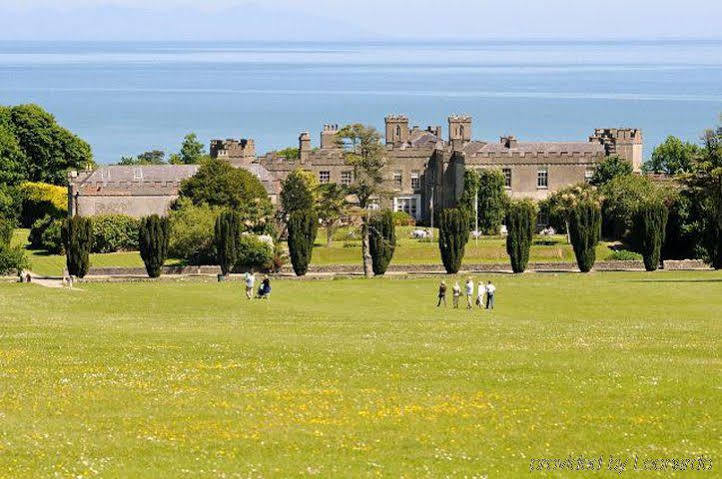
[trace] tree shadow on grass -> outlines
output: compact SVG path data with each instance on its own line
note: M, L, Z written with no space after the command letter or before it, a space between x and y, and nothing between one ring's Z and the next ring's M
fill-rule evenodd
M627 282L638 283L722 283L722 278L717 279L651 279L631 280L627 280Z

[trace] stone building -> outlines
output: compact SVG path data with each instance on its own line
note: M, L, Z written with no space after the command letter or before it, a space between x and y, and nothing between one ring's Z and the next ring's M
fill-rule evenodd
M443 139L441 126L431 126L424 129L410 125L407 116L392 115L385 118L386 191L391 194L379 200L380 206L407 212L421 222L429 223L433 208L444 208L454 206L463 193L463 176L466 169L496 168L504 173L508 195L517 198L527 197L539 200L565 186L589 180L597 164L608 156L617 155L629 161L636 171L640 171L643 159L643 136L639 129L597 129L586 141L570 142L523 142L512 136L502 136L499 141L473 140L472 117L457 114L448 118L448 137ZM72 173L69 179L69 214L92 215L106 213L120 213L139 216L155 213L164 215L177 194L181 181L195 174L198 166L113 166L100 168L92 172ZM298 168L313 172L321 183L333 182L349 186L354 181L352 168L345 163L343 151L337 144L338 125L325 125L320 133L319 146L314 149L309 132L299 134L297 158L289 159L274 151L257 157L254 140L212 140L210 144L211 157L227 161L236 167L248 169L260 179L274 204L280 192L280 183L289 173Z
M509 195L516 198L544 199L551 193L565 186L589 180L597 164L608 156L618 155L629 161L636 171L641 171L643 138L640 129L597 129L586 141L570 142L521 142L514 136L502 136L499 141L488 142L472 139L472 117L461 115L448 117L448 139L443 139L441 126L432 126L422 129L416 126L410 127L408 118L402 114L385 117L386 190L392 192L391 196L381 200L382 206L409 213L421 222L429 223L432 208L453 207L463 192L463 176L465 169L497 168L504 174ZM273 151L257 158L240 152L238 146L249 140L213 140L210 154L217 158L227 158L236 166L257 163L266 168L274 178L282 180L293 170L300 168L313 172L321 183L333 182L349 186L353 181L353 169L345 163L342 150L338 147L335 136L338 131L338 125L325 125L320 135L320 147L313 149L310 133L300 133L298 157L290 160Z
M180 186L182 181L194 175L198 169L198 165L167 165L121 166L103 166L94 170L79 172L69 172L68 195L69 215L92 216L104 214L123 214L135 217L141 217L153 214L166 215L173 201L177 199ZM280 184L269 172L259 164L254 163L242 166L257 177L264 186L272 202L276 202L279 192Z

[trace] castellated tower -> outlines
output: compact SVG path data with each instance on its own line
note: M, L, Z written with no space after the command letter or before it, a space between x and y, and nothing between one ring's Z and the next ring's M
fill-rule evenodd
M385 136L387 145L391 145L400 146L409 140L409 122L408 117L401 115L390 115L385 118Z
M448 118L449 130L449 141L451 144L453 149L461 149L466 144L470 142L472 137L472 117L468 115L453 115Z
M217 159L221 159L227 161L232 165L236 167L247 165L253 163L256 158L256 153L255 144L253 139L243 139L239 140L229 139L223 140L215 139L210 142L210 157Z
M324 126L320 136L320 144L321 149L329 149L338 148L336 136L339 130L339 128L337 124L330 125L328 124Z
M590 142L598 142L603 145L608 156L618 156L625 159L631 163L635 172L641 171L643 160L643 135L641 129L623 128L601 128L595 130L594 135L590 137Z

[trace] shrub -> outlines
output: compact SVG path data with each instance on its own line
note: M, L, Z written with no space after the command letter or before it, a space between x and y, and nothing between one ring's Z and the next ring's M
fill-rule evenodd
M439 246L443 263L447 273L454 274L459 271L464 255L465 246L468 241L469 235L469 225L468 216L463 210L456 208L443 210L439 216Z
M220 266L224 276L228 275L235 265L238 259L238 244L240 237L240 216L236 213L229 211L225 211L219 215L215 222L214 235L214 243L216 254L217 262Z
M318 227L318 219L316 213L311 210L297 210L290 214L288 221L288 239L289 253L293 268L297 276L302 276L306 274L311 258Z
M590 184L594 186L601 186L611 181L616 177L630 175L633 173L633 167L630 161L627 160L618 156L610 156L597 165L590 181Z
M42 232L41 239L41 248L47 252L53 254L62 254L64 250L62 238L62 228L63 220L53 220L47 228Z
M529 260L529 255L537 220L538 210L536 205L530 200L513 201L507 210L506 223L508 233L506 241L506 249L511 261L512 269L514 273L521 273L525 271Z
M31 228L29 233L28 240L30 245L30 249L38 250L43 249L43 245L42 236L46 229L50 227L51 225L56 219L49 215L45 215L44 217L39 219L34 222Z
M579 202L572 208L569 223L569 233L578 266L581 272L589 272L592 268L596 260L596 247L599 241L601 232L601 210L599 204L591 200L585 200Z
M370 253L372 257L372 264L374 275L383 275L386 271L395 251L396 243L395 225L394 216L388 209L382 212L373 216L369 224L370 228Z
M509 200L504 187L505 178L501 171L494 169L483 169L478 172L479 180L478 198L479 228L485 235L498 235L505 215L505 210Z
M407 213L403 211L397 211L392 213L393 221L394 226L416 226L416 221L414 217Z
M0 217L12 220L14 224L19 220L22 207L22 199L19 187L0 184Z
M153 215L142 218L140 222L138 243L139 243L140 254L144 262L149 277L156 278L161 275L161 269L167 257L170 230L168 218L162 218L157 215Z
M176 209L171 211L169 215L170 229L169 256L180 259L187 263L195 265L214 264L215 260L215 255L213 243L213 233L216 219L220 213L220 209L204 205L197 206L186 200L182 200L176 205Z
M13 274L18 274L23 270L29 268L29 263L24 249L19 245L12 247L8 245L0 245L0 276L3 276Z
M78 216L64 220L62 231L62 237L63 243L66 253L66 262L68 271L70 275L82 278L87 274L90 265L89 256L92 243L92 223L90 219Z
M238 241L238 258L236 264L237 268L266 271L274 268L274 247L268 242L261 240L258 236L243 233Z
M28 228L32 226L35 221L47 215L57 219L61 219L67 216L67 205L68 201L67 188L50 184L42 183L25 182L20 185L19 190L19 194L22 202L21 213L21 222L22 226Z
M100 215L93 218L93 243L92 252L97 253L111 253L121 251L136 251L139 247L138 241L140 223L138 219L125 215L115 215Z
M604 258L608 261L635 261L642 260L642 256L640 254L623 249L613 251Z
M639 205L635 212L633 218L632 236L634 237L634 242L638 247L639 252L643 256L646 271L655 271L659 266L661 258L661 252L664 241L667 221L668 219L668 208L660 201L647 201Z
M14 223L12 220L4 218L0 215L0 247L5 246L9 246L12 239L14 228Z

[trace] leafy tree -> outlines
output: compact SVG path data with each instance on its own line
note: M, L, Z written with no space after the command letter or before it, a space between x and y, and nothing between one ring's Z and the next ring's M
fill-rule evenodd
M381 276L385 273L390 263L394 253L396 245L396 240L394 220L391 210L385 210L372 216L369 224L370 232L370 252L372 257L374 274Z
M469 223L467 213L458 208L451 208L441 211L439 217L439 246L443 264L448 274L456 274L459 270L463 261L465 246L469 238Z
M19 220L22 207L22 195L19 188L16 186L11 186L0 184L0 217L11 219L15 221Z
M204 265L215 264L215 254L213 242L213 233L216 220L222 211L221 207L212 207L206 204L194 205L189 199L180 199L169 213L169 217L171 232L169 246L169 257L181 259L191 265Z
M633 166L629 161L618 156L612 156L605 159L596 166L594 173L591 179L590 184L594 186L602 186L617 177L631 175L633 172Z
M578 183L561 189L553 193L544 200L540 202L540 209L543 216L546 217L550 225L558 232L563 232L568 234L569 228L569 223L574 206L579 202L588 199L594 201L599 201L599 195L595 187L585 183Z
M314 195L314 190L317 185L314 175L310 172L303 170L299 168L291 172L282 183L282 188L280 196L281 204L284 213L289 214L295 211L302 210L308 210L314 208L316 199Z
M694 200L694 196L691 191L685 188L680 190L677 195L673 196L668 207L669 213L662 252L662 260L673 259L678 260L703 258L705 254L702 242L703 234L700 209L700 205Z
M8 219L0 216L0 247L6 246L4 247L10 246L13 234L14 228L14 220Z
M278 156L287 160L294 160L298 158L299 156L299 148L289 147L284 149L277 151Z
M504 187L504 176L501 171L494 169L481 169L478 173L479 178L478 203L479 220L478 222L480 231L488 235L494 235L498 234L504 218L506 206L509 200Z
M464 173L464 189L457 206L466 212L469 216L470 227L475 227L476 201L476 197L479 191L480 185L480 178L478 173L472 169L466 169Z
M48 215L60 219L66 217L68 205L67 188L45 183L25 182L18 186L19 196L22 205L21 214L21 223L23 227L30 227L38 219Z
M25 179L25 173L24 168L27 161L16 138L8 126L0 125L0 185L15 186Z
M524 272L528 264L531 245L536 226L538 211L537 207L531 200L527 200L512 201L509 206L506 217L506 224L508 231L506 243L506 249L511 261L512 269L514 273L520 273Z
M273 209L262 183L251 173L246 170L232 167L229 163L215 159L203 162L195 175L183 181L179 191L179 199L186 199L199 206L204 204L213 207L228 208L238 212L241 216L243 229L261 234L271 231Z
M12 246L6 245L0 245L0 276L8 275L14 273L18 274L22 271L29 268L29 263L25 251L21 245Z
M288 220L288 239L289 253L294 271L297 276L303 276L307 273L318 228L318 217L313 209L296 210L291 213Z
M118 164L122 166L131 166L154 165L162 165L166 164L165 159L165 152L160 150L151 150L153 151L148 151L141 154L136 157L122 157Z
M373 266L370 251L370 209L376 200L385 195L383 169L386 164L383 145L381 143L381 136L375 128L358 124L353 124L341 128L336 136L339 147L343 148L346 163L352 166L354 181L348 191L356 197L358 206L362 212L362 252L364 272L366 277L371 277L373 273Z
M662 201L656 200L646 200L639 204L633 216L633 223L632 234L638 247L639 254L642 254L646 271L654 271L659 267L662 248L665 238L666 225L668 217L668 210L666 206Z
M71 169L83 169L94 164L91 149L88 144L66 129L58 125L54 117L37 105L22 105L11 107L0 107L0 115L3 125L12 133L22 153L21 157L24 161L22 172L24 180L64 185L67 181L66 172Z
M78 216L75 216L64 221L61 234L64 247L66 254L66 263L69 274L77 277L82 278L88 273L90 265L89 256L92 245L92 223L90 219Z
M169 221L167 217L162 218L157 215L153 215L142 218L140 224L138 241L140 250L140 254L144 262L149 277L154 278L158 278L161 274L162 267L167 257L169 242Z
M697 208L699 225L702 232L702 245L704 249L706 258L714 269L722 269L722 126L706 131L703 137L703 146L694 166L694 173L686 177L685 184L691 193Z
M656 147L653 152L650 161L644 164L645 171L675 175L687 173L691 173L694 169L695 160L701 154L701 149L693 143L685 142L674 136L669 136L664 142Z
M617 176L601 187L600 191L604 199L602 204L603 214L603 233L606 238L626 241L630 240L629 233L631 231L634 213L642 202L652 200L657 200L669 203L673 198L675 194L674 190L669 187L658 185L645 176L633 175Z
M585 199L576 203L572 210L569 225L569 230L571 241L577 262L580 271L585 273L591 270L596 260L596 247L599 241L601 232L601 209L599 203L589 199Z
M179 155L173 155L171 159L171 164L199 164L205 155L205 149L203 144L199 142L195 133L189 133L184 138Z
M240 217L237 213L230 211L223 211L216 220L214 232L214 241L217 261L221 268L223 276L227 276L231 271L238 260L239 250L238 242L241 234L240 221Z
M326 228L327 240L326 246L330 248L332 241L334 232L342 220L346 211L347 203L346 201L347 191L344 187L335 183L320 184L317 189L318 195L316 207L321 225Z

